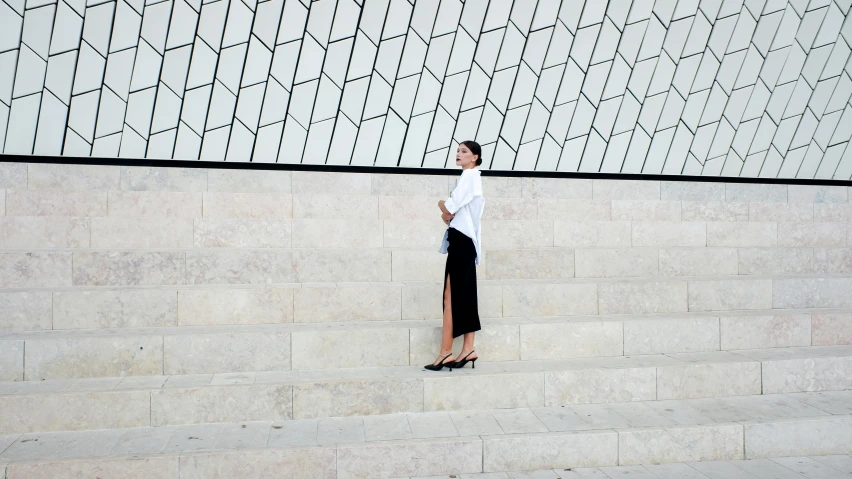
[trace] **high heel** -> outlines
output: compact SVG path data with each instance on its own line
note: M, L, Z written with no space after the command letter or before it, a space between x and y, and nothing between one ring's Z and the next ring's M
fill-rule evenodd
M472 368L476 369L475 368L475 362L478 358L479 357L468 360L467 358L474 353L474 349L471 352L466 355L462 359L462 360L454 362L451 367L458 369L463 368L469 361L472 365Z
M425 366L425 369L433 371L438 371L442 370L445 366L449 368L451 372L453 367L454 362L445 363L446 359L452 355L452 352L443 358L438 364L430 364Z

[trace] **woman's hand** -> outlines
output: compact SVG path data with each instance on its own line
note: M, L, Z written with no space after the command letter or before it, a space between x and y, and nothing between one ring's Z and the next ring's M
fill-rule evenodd
M442 213L442 215L441 216L443 221L448 225L451 220L453 219L454 215L449 213Z

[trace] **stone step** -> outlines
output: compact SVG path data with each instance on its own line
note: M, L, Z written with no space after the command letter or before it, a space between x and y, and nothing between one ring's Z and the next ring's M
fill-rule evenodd
M815 346L805 347L581 359L481 362L478 367L432 373L416 366L350 369L274 371L218 374L139 376L15 382L0 383L0 433L96 429L235 421L278 420L433 411L451 411L481 408L554 407L577 404L769 394L852 389L852 346Z
M376 367L417 366L432 362L440 343L441 320L397 320L312 323L61 330L0 333L0 380L6 381L154 375L173 375ZM852 345L852 309L837 309L766 310L545 317L482 318L483 329L477 336L476 349L486 362L546 360L814 346ZM462 337L458 337L454 349L460 352Z
M583 468L600 468L607 478L610 472L657 479L653 471L669 474L658 477L700 477L732 479L751 477L747 471L778 474L786 466L804 473L824 464L821 477L845 477L852 467L852 422L852 392L802 393L704 399L666 400L492 410L483 408L449 412L428 412L283 421L269 418L248 422L232 422L155 427L120 427L104 430L0 435L0 470L9 478L43 478L87 477L96 473L102 478L175 477L218 477L393 478L458 475L473 479L590 477ZM536 471L537 475L495 474L505 471ZM802 456L834 456L805 461Z
M0 289L0 306L11 313L0 317L0 330L32 330L178 326L183 325L268 324L365 320L413 320L442 318L442 282L443 281L290 283L197 285L144 285L60 286ZM481 317L568 316L678 312L819 308L852 308L852 274L825 275L700 276L539 280L480 280L478 294Z

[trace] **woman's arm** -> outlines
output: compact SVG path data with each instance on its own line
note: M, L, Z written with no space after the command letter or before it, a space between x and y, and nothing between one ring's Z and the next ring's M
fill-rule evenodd
M438 203L438 207L441 209L442 213L450 215L453 214L449 212L445 205L445 200L440 200Z

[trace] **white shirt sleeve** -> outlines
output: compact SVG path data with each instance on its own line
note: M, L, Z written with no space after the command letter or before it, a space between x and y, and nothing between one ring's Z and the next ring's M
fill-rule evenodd
M474 179L473 175L466 174L462 174L461 178L449 197L445 202L445 208L452 214L456 214L456 212L473 199L477 194L474 187L473 180Z

